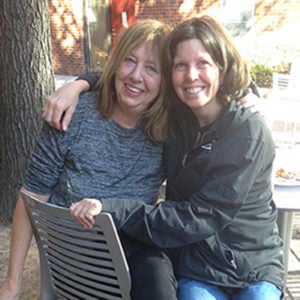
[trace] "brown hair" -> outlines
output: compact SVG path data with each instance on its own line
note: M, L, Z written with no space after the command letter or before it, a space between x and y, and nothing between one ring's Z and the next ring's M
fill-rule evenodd
M112 116L113 111L116 100L116 97L114 81L116 72L122 61L129 55L131 51L145 42L151 41L154 49L159 56L160 68L162 64L162 54L166 39L171 30L170 27L158 21L150 19L137 21L127 28L120 32L117 38L115 46L101 76L96 88L99 92L97 104L97 108L104 117L108 118ZM144 132L153 142L158 143L165 141L166 135L167 110L164 103L164 95L162 91L165 87L165 82L164 77L162 74L159 92L156 99L144 113L142 117L143 127Z
M189 39L196 39L200 40L218 67L220 72L220 76L222 79L222 83L217 93L217 98L224 104L241 96L248 85L250 80L248 68L246 63L241 57L230 36L222 26L212 18L208 16L204 16L200 17L196 17L181 23L176 27L170 35L166 44L165 58L164 61L165 62L164 69L167 82L172 87L172 80L171 76L172 72L173 61L178 44ZM171 88L171 92L168 96L168 102L171 102L174 97L178 98L173 88Z

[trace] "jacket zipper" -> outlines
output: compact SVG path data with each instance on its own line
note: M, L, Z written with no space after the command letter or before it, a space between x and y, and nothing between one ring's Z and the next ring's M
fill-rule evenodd
M237 270L237 266L235 261L234 256L232 252L232 251L229 250L225 250L225 255L228 260L230 264L233 268L235 270Z

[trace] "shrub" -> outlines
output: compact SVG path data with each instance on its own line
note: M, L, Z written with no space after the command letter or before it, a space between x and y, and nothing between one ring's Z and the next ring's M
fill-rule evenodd
M275 66L269 66L265 64L258 62L259 63L254 63L250 64L250 74L253 80L257 85L258 87L267 88L272 88L272 79L273 73L289 73L290 69L290 64L286 64L282 62L279 64Z

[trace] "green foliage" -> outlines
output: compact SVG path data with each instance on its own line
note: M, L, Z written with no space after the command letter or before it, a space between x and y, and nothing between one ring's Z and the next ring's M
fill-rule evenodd
M286 64L282 62L279 64L275 66L269 66L265 64L258 62L250 64L250 73L251 77L258 87L267 88L272 88L272 79L273 73L289 73L290 69L290 64Z
M272 79L273 69L270 67L261 63L256 63L250 66L250 73L251 77L256 84L260 87L269 88L272 86Z

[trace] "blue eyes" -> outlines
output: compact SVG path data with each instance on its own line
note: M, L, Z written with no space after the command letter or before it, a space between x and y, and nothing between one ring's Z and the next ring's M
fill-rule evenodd
M126 65L131 66L135 65L135 63L134 59L130 58L125 58L124 61L126 64Z
M157 69L157 68L150 64L148 66L147 64L143 66L145 70L148 75L154 75L158 73L159 73ZM124 59L124 63L129 67L134 68L138 63L135 59L131 57L128 57Z
M186 65L182 63L178 63L174 65L174 69L179 70L184 70L185 66Z
M145 67L148 73L151 74L156 74L157 72L156 68L155 68L151 66L147 66Z

